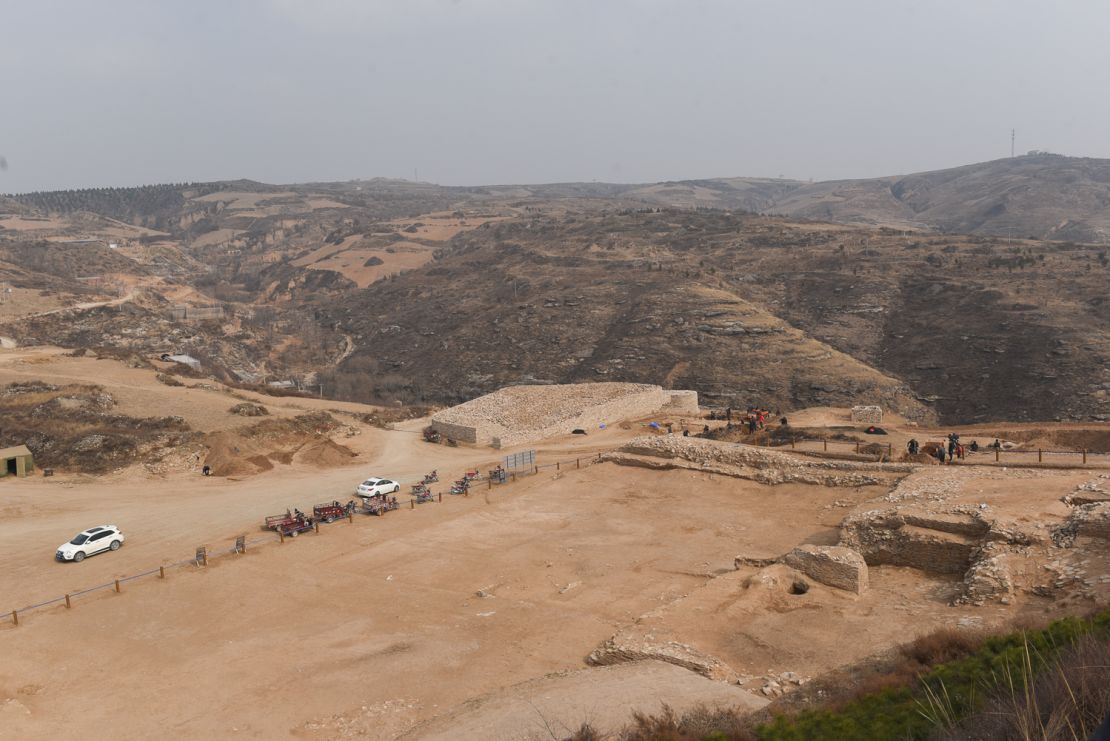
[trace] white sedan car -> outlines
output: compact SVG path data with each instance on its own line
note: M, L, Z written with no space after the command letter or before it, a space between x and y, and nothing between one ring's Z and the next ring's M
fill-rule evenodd
M357 496L366 498L398 492L400 487L398 483L392 480L380 478L371 477L357 486L355 492Z
M60 561L67 561L80 562L87 556L107 550L116 551L126 539L117 526L113 525L105 525L88 529L78 534L70 541L61 545L56 552L56 559Z

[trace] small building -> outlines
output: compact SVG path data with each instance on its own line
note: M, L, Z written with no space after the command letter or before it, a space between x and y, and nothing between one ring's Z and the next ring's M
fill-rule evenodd
M26 445L20 445L0 450L0 477L11 475L22 477L28 476L34 468L33 455Z

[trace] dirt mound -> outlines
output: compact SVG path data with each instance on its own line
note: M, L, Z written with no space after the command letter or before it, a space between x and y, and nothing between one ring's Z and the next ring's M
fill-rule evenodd
M325 439L310 443L299 450L293 455L293 462L304 463L321 468L329 468L348 464L358 455L348 448L329 439Z
M929 465L937 464L937 461L935 457L926 453L911 454L905 451L898 459L899 462Z
M301 463L323 468L346 465L356 455L353 451L331 440L327 435L344 427L328 413L313 412L290 419L267 419L248 427L211 434L206 440L208 452L205 462L216 476L245 476L271 470L275 464L286 465Z
M251 475L273 467L266 458L267 451L247 438L234 432L223 431L209 435L205 441L208 451L203 463L210 467L213 475L222 476Z

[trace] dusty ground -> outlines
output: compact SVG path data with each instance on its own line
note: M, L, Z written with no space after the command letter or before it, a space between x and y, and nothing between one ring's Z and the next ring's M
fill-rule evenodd
M806 595L793 595L732 565L735 555L775 556L801 543L833 544L848 512L889 505L891 484L831 489L796 483L773 486L689 470L660 471L603 464L545 470L505 486L372 518L336 523L292 541L252 545L246 555L217 557L208 568L173 568L164 582L152 576L60 606L23 614L20 626L0 622L0 728L12 738L52 738L84 723L91 738L145 738L168 733L187 738L544 738L585 721L618 725L630 708L655 711L664 700L681 710L700 701L756 707L764 700L744 689L656 661L586 669L585 657L611 636L630 629L681 642L722 661L750 689L787 670L808 678L939 625L1002 625L1018 617L1084 610L1090 601L1062 591L1058 599L1021 593L1011 605L950 607L955 582L901 567L872 567L870 591L858 598L816 584ZM491 466L505 451L428 445L420 440L421 419L389 431L366 427L343 442L359 454L351 466L321 470L295 462L240 480L175 473L159 476L137 467L99 478L73 475L0 481L0 611L189 558L198 544L224 550L239 533L259 538L264 515L348 495L366 474L392 476L407 485L431 467L440 469L441 491L466 468ZM170 388L152 380L154 374L115 363L18 349L0 354L0 382L29 377L96 381L139 406L179 410L198 426L219 430L233 398L220 388ZM1059 498L1092 477L1092 471L1007 471L969 466L958 471L928 466L911 475L905 492L934 491L948 503L1008 507L1033 518L1066 516ZM120 525L129 538L122 550L72 565L52 562L55 546L81 529L104 521ZM581 458L619 446L644 430L614 426L602 433L549 440L539 448L540 463ZM343 406L326 400L256 397L278 416Z

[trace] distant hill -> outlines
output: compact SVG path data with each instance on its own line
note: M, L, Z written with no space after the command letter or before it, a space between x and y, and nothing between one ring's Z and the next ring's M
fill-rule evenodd
M976 234L1097 243L1110 243L1110 160L1067 157L1049 154L1032 154L1018 157L917 174L873 179L836 181L800 185L776 200L769 210L783 215L828 221L922 228L947 233Z

